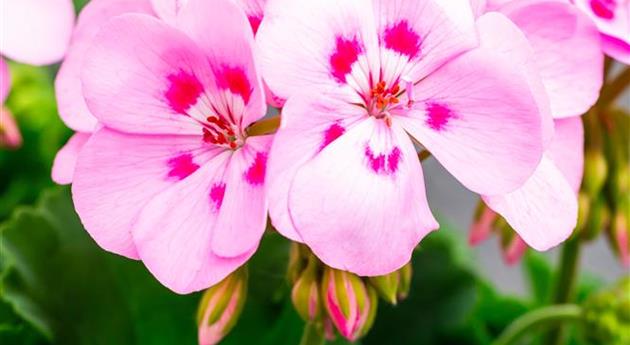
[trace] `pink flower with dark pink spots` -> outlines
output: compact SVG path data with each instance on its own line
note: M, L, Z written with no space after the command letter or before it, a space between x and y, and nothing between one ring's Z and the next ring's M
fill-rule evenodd
M368 1L354 0L339 1L272 0L267 4L266 17L256 34L264 80L277 96L288 99L282 113L282 122L269 156L269 206L272 223L285 236L308 245L327 265L362 275L382 275L396 270L409 261L412 251L424 236L438 227L427 203L422 170L416 151L421 146L427 150L465 186L475 192L490 195L508 193L520 187L531 176L541 159L545 140L553 126L539 76L531 73L532 50L507 18L493 15L480 19L484 25L477 26L468 0L447 1L427 0Z
M606 54L623 63L630 64L630 0L569 0L584 12L591 17L596 24L601 34L602 42L602 48Z
M143 13L126 13L107 21L95 36L83 59L81 81L87 107L100 125L80 151L73 177L73 196L77 212L89 233L101 247L121 255L142 260L151 272L165 285L176 292L185 293L206 288L220 281L244 263L255 251L266 226L267 206L265 198L265 181L271 136L249 137L244 129L265 115L266 109L262 84L253 59L253 34L246 13L231 1L217 0L189 0L176 15L176 25Z

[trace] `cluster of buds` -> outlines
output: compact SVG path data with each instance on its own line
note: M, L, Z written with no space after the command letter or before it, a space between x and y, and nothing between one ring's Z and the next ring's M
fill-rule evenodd
M506 221L505 219L486 206L484 202L480 201L477 207L475 217L475 221L472 226L469 235L469 241L470 245L477 245L495 233L499 238L504 260L508 265L512 265L518 262L528 248L527 244L521 238Z
M351 273L326 266L314 256L306 246L299 244L293 244L291 251L288 273L288 278L293 287L291 295L293 304L298 313L306 322L316 325L320 332L324 333L327 339L333 340L336 333L351 341L355 341L365 335L373 324L376 315L379 294L386 302L394 304L408 295L410 287L412 271L410 264L386 276L363 278Z
M630 267L630 231L628 227L630 216L630 153L628 149L628 136L630 132L630 118L628 114L618 110L593 111L584 118L586 139L584 176L579 200L580 206L580 216L576 233L584 240L591 240L597 238L604 230L614 251L626 267Z
M583 316L585 324L586 337L593 343L615 345L630 344L630 278L625 278L616 286L612 289L591 296L583 305Z
M206 290L199 305L197 317L198 329L198 340L200 345L213 345L219 343L231 330L235 325L242 311L245 301L247 293L247 285L248 275L246 267L242 267L227 277L219 283Z

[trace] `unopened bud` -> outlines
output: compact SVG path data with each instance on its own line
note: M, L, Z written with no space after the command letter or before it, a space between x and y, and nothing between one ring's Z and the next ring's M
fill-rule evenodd
M578 218L576 226L577 231L573 234L583 232L588 220L590 210L591 202L591 197L587 194L581 191L578 196Z
M292 285L295 284L303 270L305 269L308 262L308 258L312 255L309 250L305 245L298 243L292 242L290 247L288 268L287 269L287 279Z
M469 234L469 244L473 246L477 245L488 238L492 233L494 223L499 216L492 210L488 207L487 207L483 201L480 201L477 207L475 216L475 220L471 227Z
M620 205L621 207L615 214L612 220L609 237L612 243L614 250L617 254L621 262L626 268L630 268L630 230L628 226L628 209L623 209L626 205Z
M592 197L596 197L600 192L606 180L608 173L608 164L601 150L590 149L585 152L585 162L583 184L583 189Z
M513 234L505 245L502 246L503 250L503 254L504 260L508 265L513 265L519 262L525 253L528 247L526 243L522 239L519 235L512 231Z
M374 287L380 296L386 301L396 306L397 302L398 289L400 282L400 275L398 271L395 271L391 273L386 275L371 277L369 279L370 284Z
M607 228L610 222L610 211L607 204L604 196L600 195L590 206L589 214L587 220L586 225L580 235L585 240L592 240L598 237L601 232L606 228Z
M413 272L412 264L409 262L399 270L400 275L400 279L397 296L399 300L403 300L407 298L409 294L411 287Z
M212 345L216 344L228 334L235 325L242 311L246 297L247 285L247 269L244 267L234 272L219 283L206 290L199 305L197 317L198 325L198 339L200 345Z
M299 315L307 322L314 322L321 318L322 308L319 294L318 269L318 264L317 259L313 257L308 264L299 277L293 287L291 297L295 308Z
M325 309L339 333L345 338L353 342L366 333L372 325L375 316L377 305L377 295L375 291L369 284L365 284L361 278L351 273L326 267L323 275L322 290L322 298Z
M10 111L4 107L0 107L0 148L12 149L16 149L22 146L22 137L18 127Z
M586 336L592 343L616 345L630 344L630 278L625 278L618 283L614 288L591 296L584 304L584 316Z

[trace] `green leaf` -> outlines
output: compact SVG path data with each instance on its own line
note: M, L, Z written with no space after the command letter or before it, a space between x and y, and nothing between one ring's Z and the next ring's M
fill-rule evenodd
M548 303L552 289L553 291L553 278L554 280L553 268L543 254L528 249L523 261L523 269L535 304L542 305Z

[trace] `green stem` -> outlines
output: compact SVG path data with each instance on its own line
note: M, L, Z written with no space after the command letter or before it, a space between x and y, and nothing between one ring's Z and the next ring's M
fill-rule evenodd
M570 304L564 305L554 305L545 307L528 312L517 319L508 326L492 345L506 345L515 344L522 336L536 328L542 326L546 326L550 324L559 323L570 321L577 321L581 318L582 312L581 306Z
M605 109L617 99L626 89L630 84L630 67L626 67L623 71L612 80L604 86L601 93L600 98L597 105L600 109Z
M275 133L279 127L281 120L280 115L276 115L271 117L260 120L251 124L246 130L248 136L260 136Z
M325 340L324 335L322 331L317 324L310 322L306 323L300 343L300 345L321 345L325 344Z
M573 298L578 275L578 269L581 245L579 234L575 234L571 239L567 240L562 248L560 266L560 270L558 274L554 289L552 304L564 304L570 302ZM561 344L564 337L564 332L561 324L549 333L546 344L553 345Z

